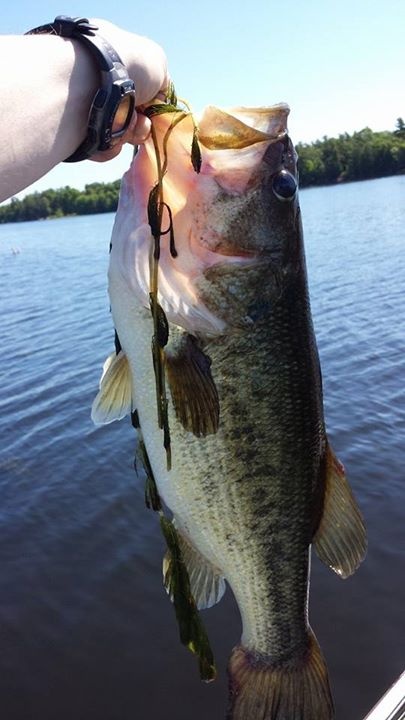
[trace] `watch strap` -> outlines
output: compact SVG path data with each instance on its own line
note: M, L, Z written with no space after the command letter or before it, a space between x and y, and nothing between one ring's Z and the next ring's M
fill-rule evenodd
M52 23L44 24L28 31L24 34L48 34L55 35L66 38L79 39L86 45L92 54L96 56L98 63L100 69L108 71L117 63L123 65L121 58L111 45L102 37L97 34L98 27L91 24L87 18L72 18L68 16L61 15L56 17Z

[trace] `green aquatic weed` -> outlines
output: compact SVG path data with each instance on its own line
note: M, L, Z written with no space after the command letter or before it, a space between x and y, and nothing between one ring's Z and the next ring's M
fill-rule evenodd
M163 138L162 145L162 157L155 129L152 122L151 134L156 158L157 179L149 195L147 211L153 242L150 255L150 305L153 322L153 333L151 345L156 388L158 424L163 431L163 443L166 453L167 470L171 470L171 446L165 378L165 368L166 362L165 349L169 336L169 326L165 313L158 300L158 273L161 237L169 234L169 249L172 257L177 257L171 208L165 200L163 180L168 168L168 141L174 128L186 117L191 117L193 122L193 131L190 149L190 160L195 171L199 174L201 167L201 152L198 139L198 129L187 103L179 103L172 83L167 90L166 102L153 103L142 111L150 118L167 113L173 114L172 120ZM164 580L165 586L172 599L179 628L181 642L198 656L200 675L203 680L210 681L217 675L212 651L191 590L188 572L183 559L178 535L174 523L165 516L156 482L143 438L138 415L136 411L132 415L132 422L138 433L139 452L146 474L145 500L147 507L159 512L162 532L165 538L168 550L168 559ZM163 215L168 216L168 227L163 229Z
M147 209L148 219L153 239L153 247L151 251L150 268L150 304L153 321L152 353L156 387L156 397L159 428L163 429L163 442L166 453L167 470L171 469L171 449L170 432L168 416L168 404L165 385L165 360L164 345L168 342L162 343L160 339L160 332L164 312L158 301L158 271L160 255L161 237L169 233L169 249L173 258L177 256L174 233L172 212L170 206L165 202L163 180L168 168L168 143L171 133L178 124L187 117L191 117L193 125L193 131L190 149L190 157L193 168L198 173L200 172L202 159L198 138L198 127L187 103L178 100L173 84L169 85L165 102L154 102L143 110L144 114L152 120L155 115L173 114L172 120L163 137L162 144L162 157L156 132L152 121L151 135L155 153L157 172L157 180L150 192ZM165 209L169 220L167 229L162 229L163 217ZM164 323L168 330L167 319Z

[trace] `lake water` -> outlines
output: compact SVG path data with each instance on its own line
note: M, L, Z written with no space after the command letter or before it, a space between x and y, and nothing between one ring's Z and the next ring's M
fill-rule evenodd
M238 612L229 591L219 605L203 614L219 667L219 680L207 686L199 681L195 659L180 645L173 610L161 585L162 542L156 516L144 507L143 486L132 470L135 436L128 420L96 430L90 420L90 405L96 392L102 361L114 349L106 279L112 214L0 226L0 307L2 328L0 358L0 718L14 720L223 720L226 697L226 661L241 632ZM337 720L360 720L404 668L405 351L405 178L401 177L301 191L313 314L323 370L327 424L334 448L345 465L369 529L368 558L352 579L341 581L314 557L311 588L311 621L327 658L336 704Z

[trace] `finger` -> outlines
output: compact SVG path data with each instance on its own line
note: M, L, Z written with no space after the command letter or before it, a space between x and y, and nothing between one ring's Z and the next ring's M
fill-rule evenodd
M135 145L140 144L146 141L150 134L151 128L151 123L150 119L141 113L137 113L135 123L131 123L128 133L125 134L124 138L124 142L128 142Z
M113 159L120 153L122 148L125 143L136 145L144 143L150 135L151 125L151 120L141 113L134 113L134 117L127 131L117 142L113 147L107 150L94 153L89 159L98 162L104 162Z

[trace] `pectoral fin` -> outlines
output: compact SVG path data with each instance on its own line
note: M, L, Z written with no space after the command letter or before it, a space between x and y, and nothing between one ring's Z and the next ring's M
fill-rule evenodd
M225 580L220 571L210 563L198 551L177 529L177 534L181 551L182 559L186 566L189 578L191 591L198 609L207 609L219 602L224 594L226 587ZM163 577L166 577L170 559L167 552L163 561Z
M367 546L366 531L362 517L348 483L343 466L328 445L326 461L326 480L323 512L321 520L313 541L318 555L323 562L330 567L342 578L346 578L355 572L365 556Z
M219 402L217 390L211 372L211 362L209 358L198 346L196 339L190 335L183 335L172 349L168 348L166 355L166 362L167 374L174 407L177 417L185 429L200 437L217 432L219 420Z
M132 393L131 384L131 376L130 367L126 356L122 350L117 354L113 353L105 361L99 387L99 391L92 405L91 418L96 425L107 424L122 418L131 412Z

